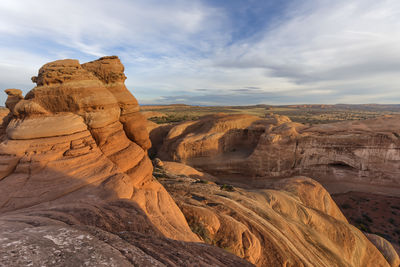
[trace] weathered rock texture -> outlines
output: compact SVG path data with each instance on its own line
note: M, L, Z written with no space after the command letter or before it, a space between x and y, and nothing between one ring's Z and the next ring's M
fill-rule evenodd
M189 243L201 241L190 229L182 213L165 189L152 176L152 165L147 155L147 150L151 144L147 133L145 119L139 112L138 103L125 87L124 67L117 57L105 57L82 65L76 60L59 60L44 65L32 80L38 85L23 98L18 90L8 90L7 106L12 112L0 145L0 221L1 263L7 266L35 265L74 266L89 265L93 266L110 265L118 266L133 265L143 266L186 265L192 261L202 265L238 265L246 263L220 250L199 244Z
M159 180L171 194L185 215L193 231L207 243L216 245L237 255L259 266L390 266L379 251L360 230L349 224L326 190L318 183L310 178L298 177L285 179L275 184L273 189L254 189L248 190L217 185L213 183L208 183L182 175L177 168L167 168L175 173L167 172ZM183 171L190 176L197 177L198 173Z
M393 247L390 242L379 236L374 234L366 233L367 238L379 249L384 256L385 258L392 267L396 267L400 266L400 259L397 253Z
M173 127L165 133L157 128L153 129L158 134L150 134L158 140L163 133L164 142L158 145L158 156L164 160L180 161L201 169L219 177L235 182L262 186L271 179L276 178L289 177L295 175L306 175L319 181L331 192L339 192L357 188L357 190L378 192L395 195L400 195L400 130L399 126L400 116L386 116L369 120L334 123L310 127L297 123L291 122L286 116L270 115L262 119L256 117L244 115L215 115L205 117L197 121L182 123Z
M9 267L20 266L158 266L251 266L251 264L219 248L200 243L178 241L167 238L148 220L148 216L133 202L129 200L103 201L89 202L85 201L62 204L47 203L30 208L7 213L0 216L0 265Z
M338 205L350 223L356 226L364 232L373 233L383 237L388 241L390 241L395 250L400 254L400 197L388 196L380 194L376 194L361 192L356 192L352 191L350 192L337 194L333 194L332 197Z

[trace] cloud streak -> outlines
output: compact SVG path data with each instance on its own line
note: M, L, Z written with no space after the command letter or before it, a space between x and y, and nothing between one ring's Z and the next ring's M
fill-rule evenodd
M338 1L310 0L295 1L287 0L276 4L272 1L217 1L195 0L191 1L173 0L167 2L151 0L130 1L126 0L107 1L47 0L30 1L26 0L0 1L0 84L1 88L20 87L26 91L33 86L29 81L41 65L49 61L61 58L77 58L84 62L100 56L115 54L119 55L126 67L127 85L142 103L171 103L184 100L192 104L202 104L315 103L366 103L371 102L392 103L400 101L398 86L400 82L400 4L397 0L372 1L368 0Z

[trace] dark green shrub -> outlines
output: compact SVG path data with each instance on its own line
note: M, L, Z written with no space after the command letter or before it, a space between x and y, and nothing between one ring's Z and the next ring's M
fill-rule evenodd
M235 191L234 187L231 185L223 184L222 186L221 184L220 190L231 192Z
M209 232L202 224L198 223L192 223L191 222L190 227L193 233L197 234L205 243L211 244L213 243L211 237L210 239L210 234Z
M344 209L350 209L351 207L351 205L347 203L344 203L344 204L340 206Z
M210 181L199 179L200 180L196 180L195 183L208 184L210 184Z
M373 221L368 215L364 213L363 215L362 213L363 218L370 223L374 222Z

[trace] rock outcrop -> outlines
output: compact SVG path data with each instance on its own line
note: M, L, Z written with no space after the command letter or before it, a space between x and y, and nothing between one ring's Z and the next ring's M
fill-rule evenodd
M314 126L308 126L292 122L286 117L272 114L263 119L245 115L222 115L208 116L197 121L182 123L174 126L165 133L163 143L159 144L157 155L163 160L179 161L198 168L231 182L235 182L255 186L263 186L274 178L290 177L294 175L303 175L311 177L319 181L331 192L342 192L348 190L355 189L367 192L378 192L395 195L399 195L400 181L399 177L400 161L400 139L399 116L386 116L370 120L333 123ZM161 131L155 127L153 136L159 140Z
M185 215L192 230L207 243L221 247L251 262L257 266L386 266L390 266L378 249L374 246L360 230L349 224L326 190L317 182L309 178L301 177L289 178L276 183L273 189L255 189L247 190L236 187L212 183L197 179L198 173L185 171L180 172L178 168L168 168L164 176L159 176L159 180L171 194ZM168 162L164 162L164 166L168 166Z
M373 233L383 237L392 244L393 248L400 254L400 215L400 197L390 196L385 195L351 191L351 192L337 194L333 194L332 197L338 205L350 223L356 226L364 232Z
M379 236L374 234L366 233L367 238L379 249L384 256L387 261L392 267L396 267L400 266L400 259L397 253L393 247L390 242Z
M21 90L17 89L6 89L5 91L8 96L8 97L5 104L6 106L10 111L11 112L13 112L15 106L19 101L23 99L22 92Z
M218 249L196 243L201 241L190 229L182 213L165 189L152 176L152 164L146 153L151 144L147 133L145 119L140 113L137 101L124 86L124 68L118 57L105 57L82 65L76 60L59 60L44 65L32 79L37 85L23 98L18 90L8 90L7 106L12 112L0 145L0 210L1 262L7 266L38 265L45 263L56 266L103 265L125 266L132 265L146 266L183 265L192 261L204 265L247 265L243 261ZM179 253L188 259L180 259ZM194 252L198 255L189 255Z

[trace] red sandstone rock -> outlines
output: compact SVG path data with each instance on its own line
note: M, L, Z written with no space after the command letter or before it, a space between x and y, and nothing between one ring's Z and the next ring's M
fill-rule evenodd
M117 57L107 57L81 66L77 60L61 60L46 64L39 71L39 76L32 78L38 85L13 107L14 113L0 144L0 191L1 261L8 266L38 264L85 265L98 266L106 264L152 266L165 264L173 266L183 265L191 260L201 265L241 265L246 263L217 249L194 244L188 245L174 241L197 242L201 241L190 229L182 213L165 189L152 176L152 166L146 151L150 144L144 121L136 101L123 84L125 78L122 65ZM136 232L122 241L116 235L131 230L130 224L137 225ZM178 259L171 254L172 247L189 260ZM15 243L20 249L20 257L14 256L8 248L14 248ZM87 245L98 251L95 258L91 258ZM206 258L190 256L191 249ZM60 259L53 255L48 255L49 251L59 251ZM110 205L113 201L121 201L123 198L126 204ZM135 252L120 253L124 248ZM156 235L146 239L143 234ZM141 245L133 240L143 239ZM105 215L97 220L98 213ZM104 241L105 237L114 241ZM161 248L164 242L167 249ZM210 254L207 249L214 252Z
M243 123L243 119L230 115L207 117L191 122L185 122L172 127L165 135L163 143L158 145L157 156L164 160L179 161L200 168L209 173L223 178L227 181L241 183L242 178L246 180L244 184L249 185L249 179L252 186L264 186L274 179L296 175L303 175L311 177L322 183L332 193L354 190L369 192L378 192L393 195L399 195L400 181L399 177L400 161L400 139L399 116L386 116L376 119L326 124L310 127L297 123L290 122L287 117L271 115L267 118L257 119L249 117L245 119L249 123ZM219 128L217 125L223 124L222 120L231 121L227 126ZM156 140L160 139L159 135L151 134Z
M257 266L386 266L390 266L376 247L356 228L349 224L328 193L320 184L309 178L299 177L282 180L275 185L275 189L253 189L247 190L236 187L230 192L212 183L197 182L196 180L182 176L178 168L170 168L172 174L167 172L165 176L159 178L181 208L193 231L199 235L205 242L219 246L251 262Z
M8 97L5 104L8 109L12 112L13 112L15 106L19 101L23 99L22 92L21 90L17 89L6 89L5 91L8 96Z

